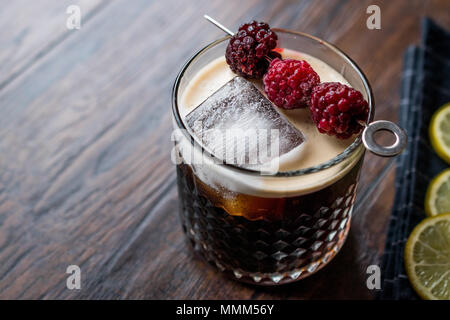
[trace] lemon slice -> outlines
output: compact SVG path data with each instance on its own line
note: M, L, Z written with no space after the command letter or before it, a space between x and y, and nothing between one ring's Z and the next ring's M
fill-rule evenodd
M408 277L414 289L423 299L432 300L450 300L450 213L445 213L437 216L424 219L412 232L406 244L404 255L405 257L405 266Z
M433 115L430 123L429 130L429 134L431 143L434 149L438 155L448 163L450 164L450 103L447 103L437 110Z
M425 200L425 210L428 216L434 216L443 213L450 212L450 169L446 169L436 176L430 183L427 190Z

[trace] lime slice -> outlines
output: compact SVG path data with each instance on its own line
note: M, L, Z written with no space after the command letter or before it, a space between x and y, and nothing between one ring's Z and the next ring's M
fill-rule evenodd
M450 164L450 103L447 103L437 110L433 115L430 123L429 130L430 140L433 147L437 154L448 163Z
M443 213L450 212L450 169L446 169L436 176L430 183L427 190L425 200L425 210L428 216L434 216Z
M405 259L405 266L408 277L414 289L423 299L432 300L450 300L450 213L445 213L437 216L424 219L412 232L406 244L404 255Z

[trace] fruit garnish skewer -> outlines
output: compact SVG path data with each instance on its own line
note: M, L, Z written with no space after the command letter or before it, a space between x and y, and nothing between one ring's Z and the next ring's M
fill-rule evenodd
M362 135L362 141L366 149L377 155L385 157L391 157L397 155L403 151L407 144L407 136L403 129L391 121L383 120L374 121L369 123L370 119L363 120L357 119L357 123L364 127ZM375 141L374 134L379 131L387 131L393 134L396 139L392 145L388 146L382 146ZM232 37L235 37L235 34L216 20L205 14L204 18ZM245 77L262 77L262 74L257 73L248 75L239 70L229 61L227 56L227 61L233 71ZM273 60L265 53L264 57L269 63ZM269 48L269 52L272 53L275 46L272 41L273 48ZM271 32L267 24L263 25ZM277 41L277 36L273 32L273 36ZM227 55L230 44L227 48ZM263 54L258 56L262 58ZM281 59L281 56L277 52L277 53ZM242 25L240 29L241 31Z

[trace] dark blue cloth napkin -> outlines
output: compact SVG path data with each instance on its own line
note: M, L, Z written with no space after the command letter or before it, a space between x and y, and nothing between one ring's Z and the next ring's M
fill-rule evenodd
M420 299L411 287L405 272L403 256L405 244L413 228L426 217L424 210L424 203L426 188L433 177L449 166L435 154L431 146L428 136L428 125L432 115L440 106L450 101L450 33L439 26L430 19L426 18L422 24L422 39L419 47L409 47L406 52L404 58L400 114L400 124L407 132L409 140L407 149L397 159L396 179L395 183L396 193L394 205L389 227L381 268L383 279L381 290L378 295L377 299Z

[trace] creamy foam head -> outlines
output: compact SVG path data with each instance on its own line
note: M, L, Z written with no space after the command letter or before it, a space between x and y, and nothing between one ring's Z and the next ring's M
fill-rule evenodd
M212 163L209 159L204 159L204 163L200 165L192 165L194 171L199 178L209 185L219 188L224 187L233 191L246 193L259 196L274 197L303 194L323 188L332 183L344 175L353 165L345 169L338 166L310 175L302 176L300 180L295 177L281 178L254 176L250 178L236 171L230 170L223 166ZM286 117L292 125L302 132L307 140L300 146L283 155L279 159L279 171L290 171L313 167L328 161L341 153L352 143L354 139L340 140L334 137L319 133L312 120L308 109L285 110L273 106ZM236 76L227 65L224 57L219 57L208 64L199 71L188 84L181 96L178 108L183 120L187 114L229 81ZM306 60L318 74L322 82L339 82L350 85L343 76L324 62L312 56L294 51L285 49L282 53L283 58L290 58L298 60ZM261 80L252 82L263 92ZM360 157L361 152L356 152Z

